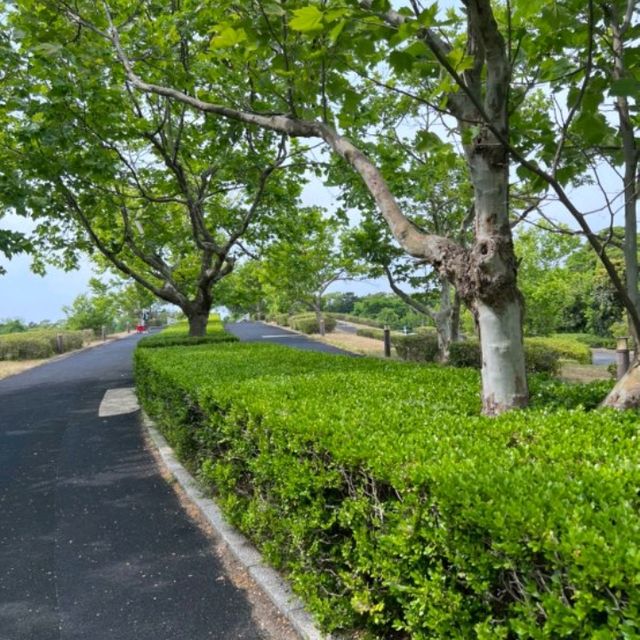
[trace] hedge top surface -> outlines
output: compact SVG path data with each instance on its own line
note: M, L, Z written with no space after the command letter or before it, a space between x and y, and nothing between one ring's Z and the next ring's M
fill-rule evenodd
M242 406L268 418L271 427L304 432L309 438L322 440L334 455L350 463L366 463L376 475L400 484L422 482L425 465L439 467L438 477L448 468L459 470L468 465L491 476L522 472L517 470L553 466L556 461L580 463L582 473L591 465L618 464L630 456L640 461L635 441L638 416L604 411L585 412L578 403L594 404L594 397L602 398L608 383L598 383L580 388L534 378L532 386L533 407L527 411L512 412L497 419L480 416L479 375L471 369L457 369L299 352L281 346L236 344L172 349L170 353L144 355L148 364L170 378L204 408L209 404Z
M217 314L210 317L207 327L207 333L203 336L189 336L189 327L188 322L184 321L178 322L165 328L159 333L145 337L138 343L138 347L147 348L191 345L204 344L223 342L233 342L238 341L236 337L226 331L220 318Z
M572 386L537 377L531 379L533 407L494 418L480 416L479 374L473 370L305 353L274 345L235 344L136 352L136 371L143 397L155 397L161 407L172 406L171 419L182 419L188 432L192 424L224 449L224 439L235 433L234 455L246 455L246 467L262 477L266 487L276 486L286 501L277 507L278 517L302 501L315 505L314 478L303 472L316 459L321 470L329 466L338 477L371 479L377 495L362 494L362 500L377 502L374 520L359 520L360 499L342 502L340 526L352 532L340 552L347 567L341 575L346 584L359 584L353 566L364 576L354 596L359 612L369 600L374 585L403 604L402 628L418 629L416 638L439 637L476 638L637 637L640 576L640 459L638 413L590 410L606 392L607 384ZM518 579L516 598L505 594L504 580ZM337 508L328 492L321 508ZM268 456L271 449L288 454L282 460ZM296 579L301 583L306 572L303 562ZM491 620L483 617L497 603ZM494 625L500 625L500 635L493 634ZM287 526L303 527L290 519ZM371 619L383 614L373 609Z

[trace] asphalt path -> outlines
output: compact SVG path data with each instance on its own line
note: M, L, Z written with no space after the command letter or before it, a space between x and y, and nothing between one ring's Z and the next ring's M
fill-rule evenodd
M238 337L241 341L252 342L269 342L303 350L354 356L354 354L309 338L301 334L276 326L260 322L241 321L241 322L227 324L225 328L230 332Z
M160 474L151 454L146 450L137 413L98 418L98 408L106 389L132 386L131 357L137 338L129 337L52 362L0 382L0 640L148 640L257 639L267 637L252 618L252 608L244 591L237 589L226 576L210 539L186 514L174 492Z

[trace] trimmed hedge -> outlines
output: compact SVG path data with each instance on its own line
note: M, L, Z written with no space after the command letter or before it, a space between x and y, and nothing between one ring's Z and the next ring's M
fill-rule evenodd
M592 360L592 356L590 348L585 344L579 341L566 337L529 337L525 339L525 346L537 346L558 352L560 358L569 360L573 360L583 364L591 364Z
M272 321L281 326L289 326L289 314L275 314L271 319Z
M357 328L356 335L363 337L366 337L378 340L384 340L384 329L380 329L371 327L365 327L361 328Z
M58 353L63 353L80 348L93 337L93 332L81 331L36 330L17 333L0 335L0 360L21 360L49 358ZM60 350L57 337L60 334L62 338Z
M588 412L578 406L607 391L602 384L573 386L532 376L533 408L492 419L479 416L479 376L477 371L301 352L271 345L236 344L135 352L135 368L139 397L174 447L213 489L230 520L255 540L271 563L286 570L294 586L327 629L366 630L374 638L505 638L633 638L640 628L640 517L639 513L640 455L637 414L600 410Z
M586 333L560 333L551 335L553 338L574 340L582 343L591 348L597 348L616 349L616 339L612 337L604 337Z
M198 345L205 344L212 344L238 341L237 337L227 332L218 316L212 316L208 322L206 335L193 337L188 335L189 331L189 326L187 321L182 321L169 326L162 330L160 333L142 338L138 343L138 347L149 348Z
M319 325L316 315L313 313L309 313L305 314L301 314L289 317L289 326L295 330L299 331L306 334L315 334L320 332ZM324 315L325 325L325 332L329 333L334 331L336 324L335 319L330 316Z
M554 348L538 343L536 339L526 338L524 346L525 354L525 365L528 373L541 373L554 374L559 373L561 353ZM479 369L482 362L480 345L477 340L468 340L463 342L458 342L450 344L450 355L449 364L456 367L471 367Z
M432 362L436 361L439 351L437 337L430 335L412 335L394 334L392 337L392 344L395 349L399 357L405 360L420 362Z
M349 314L328 312L324 316L329 316L335 319L340 320L347 322L383 329L386 323L376 320Z
M415 329L415 333L410 334L406 334L396 331L391 331L391 337L405 337L405 335L415 337L423 337L425 336L438 338L434 328L428 327L420 327ZM384 340L384 330L375 328L365 327L357 329L356 334L360 336L367 337L380 340Z

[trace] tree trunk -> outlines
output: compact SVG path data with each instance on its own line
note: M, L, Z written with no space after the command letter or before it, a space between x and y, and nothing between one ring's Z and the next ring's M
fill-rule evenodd
M461 300L457 290L454 295L453 306L452 310L450 324L451 322L451 342L458 342L460 339L460 322L461 304Z
M636 355L634 361L630 366L627 372L616 384L605 400L603 402L601 406L622 410L640 407L640 361Z
M209 311L198 311L187 314L189 325L189 337L201 337L206 335L207 324L209 319Z
M624 257L626 288L630 304L636 311L640 311L640 299L638 287L638 265L637 214L636 210L637 192L636 183L638 164L638 152L635 137L635 130L627 97L622 95L616 98L616 107L618 114L619 130L622 141L624 164L624 202L625 220ZM634 318L627 308L627 314L629 331L635 343L635 358L626 375L619 380L604 401L603 406L619 409L637 408L640 404L640 367L639 352L640 326L638 326L638 312ZM622 80L628 76L624 61L625 50L624 33L630 24L622 25L616 11L612 11L613 54L614 52L613 80Z
M449 361L450 351L450 347L453 337L453 328L454 304L457 293L452 301L451 291L452 287L449 281L445 278L441 278L440 305L440 310L432 315L436 328L439 352L438 356L439 362L446 363Z
M315 304L313 307L315 312L319 330L319 334L324 337L326 332L325 329L325 322L323 314L319 304Z
M522 327L522 297L516 285L517 268L508 216L508 155L486 129L466 151L475 192L476 222L475 244L472 253L468 281L464 281L457 288L474 309L478 326L482 356L482 378L483 412L487 415L496 415L510 409L524 407L529 402L525 366Z

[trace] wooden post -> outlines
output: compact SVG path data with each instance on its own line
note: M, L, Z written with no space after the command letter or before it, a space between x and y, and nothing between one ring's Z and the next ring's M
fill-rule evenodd
M391 347L390 330L389 326L385 325L383 330L384 338L384 354L388 359L391 355Z
M56 336L56 350L58 354L64 353L63 352L64 347L63 340L63 335L59 333Z
M625 374L629 368L630 360L628 341L628 337L621 337L617 339L616 356L617 354L617 379L620 380Z
M106 339L107 334L106 327L105 325L102 325L101 332L101 336L103 341L107 340Z

